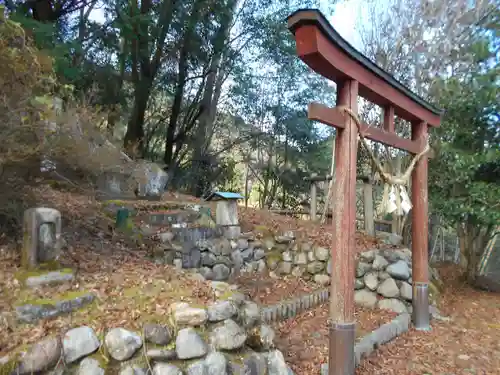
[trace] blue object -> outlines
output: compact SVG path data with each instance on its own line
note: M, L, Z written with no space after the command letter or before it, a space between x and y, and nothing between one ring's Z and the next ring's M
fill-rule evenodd
M115 228L120 229L122 229L126 227L130 212L129 209L125 208L119 208L117 211L115 224Z
M219 200L231 200L244 199L244 198L241 194L232 192L212 192L206 199L206 201Z

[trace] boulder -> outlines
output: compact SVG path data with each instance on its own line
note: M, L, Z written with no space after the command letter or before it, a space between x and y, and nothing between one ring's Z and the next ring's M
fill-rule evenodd
M207 308L208 317L208 321L213 322L217 322L225 320L230 318L237 314L237 309L235 305L232 301L226 301L218 301L210 304Z
M282 253L282 260L285 262L293 262L293 256L290 251L286 251Z
M360 306L368 308L373 308L376 306L377 302L377 295L373 292L369 290L365 289L361 289L363 290L359 290L355 291L354 296L355 303Z
M149 323L145 324L143 328L145 340L151 343L158 345L168 345L172 339L171 333L168 327L157 324Z
M322 272L325 268L325 263L320 261L316 261L309 263L307 266L307 271L311 274L316 274Z
M122 328L114 328L107 333L105 337L105 342L107 350L112 358L119 361L123 361L131 358L135 353L138 349L142 347L142 341L141 337L135 333Z
M372 266L374 270L379 271L381 271L385 269L389 264L389 263L383 256L376 254Z
M278 274L285 275L290 274L294 263L290 262L283 261L279 263L279 265L277 271Z
M378 301L378 308L386 310L389 310L399 314L405 313L409 312L406 306L403 302L398 299L394 298L390 298L388 299L383 299Z
M399 260L394 263L387 266L386 271L386 272L394 278L399 280L403 280L405 281L409 279L410 275L410 271L408 265L405 261L401 260Z
M148 349L145 356L152 360L157 361L168 361L175 360L177 357L177 353L173 350L168 349L164 349L158 348L160 349Z
M294 264L297 265L306 265L308 262L307 258L307 254L302 252L298 252L300 253L296 253L294 257Z
M371 263L374 261L376 253L376 250L370 250L360 253L360 260L367 263Z
M378 286L377 291L378 293L387 298L399 297L399 289L394 279L390 278L389 278L385 280Z
M323 286L326 286L330 284L330 278L328 275L324 274L316 274L313 276L313 280L314 282Z
M356 277L363 277L372 267L370 264L360 261L359 261L356 268Z
M231 272L229 267L223 264L217 264L212 268L213 274L213 280L219 281L226 280L227 280Z
M400 287L400 297L408 301L412 301L412 286L408 283L403 281Z
M363 278L364 284L369 290L373 291L377 290L378 284L379 286L378 276L376 273L372 272L369 272L365 274Z
M239 314L239 319L245 328L253 328L256 324L260 323L261 317L260 310L259 306L255 303L250 301L244 301L240 309Z
M175 365L164 363L156 363L153 368L152 375L183 375L181 370L177 367Z
M192 328L184 328L179 331L176 338L176 353L178 358L182 360L186 359L190 359L202 357L207 354L208 348L206 344L197 332Z
M59 339L55 337L49 337L33 345L21 356L19 366L15 373L24 374L30 374L39 372L45 370L47 370L55 365L61 357L62 351L62 345Z
M275 333L273 329L267 325L263 324L250 330L246 343L249 346L253 349L259 351L266 351L272 349L274 346Z
M205 362L207 373L206 375L227 375L227 359L222 353L213 351L208 354L205 359Z
M244 329L241 327L234 321L230 319L226 319L225 321L216 326L213 330L210 335L211 343L215 349L220 350L235 350L241 348L244 344L247 338L247 336Z
M86 326L79 327L70 330L63 336L63 350L65 362L68 364L73 362L96 351L100 347L100 343L93 329Z
M269 352L267 356L268 372L269 375L289 375L288 367L285 361L282 353L278 350L274 350Z
M80 363L78 369L76 373L76 375L104 375L106 371L102 368L101 368L99 363L96 359L92 358L84 358Z
M174 322L178 325L200 326L206 323L208 316L207 311L203 308L199 308L191 307L185 303L172 306Z
M355 290L359 290L364 288L365 286L363 279L364 278L356 278L355 281Z
M314 250L315 258L320 261L327 261L328 259L330 254L329 250L323 247L316 247Z

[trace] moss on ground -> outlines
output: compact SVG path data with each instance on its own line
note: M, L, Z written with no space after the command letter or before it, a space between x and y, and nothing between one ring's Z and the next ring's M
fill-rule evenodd
M73 273L73 270L69 268L56 268L54 264L51 266L46 265L46 266L38 269L26 270L20 270L15 274L15 278L20 282L24 284L28 278L42 276L50 272L54 272L55 271L59 272L63 274L69 274Z
M6 362L7 363L0 364L0 375L10 375L15 372L15 371L17 367L21 351L20 350L15 354L9 353L9 357Z
M35 298L29 293L25 293L27 294L21 296L21 298L17 300L16 306L27 305L25 304L38 305L40 306L45 305L53 305L58 302L62 301L75 299L89 294L89 292L84 290L80 290L76 291L71 291L55 295L50 298Z

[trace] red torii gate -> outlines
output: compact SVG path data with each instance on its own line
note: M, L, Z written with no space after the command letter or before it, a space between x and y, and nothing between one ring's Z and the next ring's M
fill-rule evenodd
M295 36L297 55L316 72L337 83L337 106L347 107L353 114L357 114L357 99L359 95L383 108L384 112L384 130L363 124L359 126L364 137L414 154L422 152L427 145L428 126L439 127L441 111L420 98L390 75L360 53L341 37L317 9L300 9L288 17L288 27ZM354 263L356 170L358 129L352 117L339 108L329 108L319 103L310 103L308 117L337 128L334 200L332 258L329 334L329 375L354 375L355 320L354 315ZM430 323L428 300L428 200L427 178L428 156L424 155L417 163L412 173L412 216L413 322L417 330L430 330ZM404 139L395 133L394 119L395 115L412 123L411 139Z

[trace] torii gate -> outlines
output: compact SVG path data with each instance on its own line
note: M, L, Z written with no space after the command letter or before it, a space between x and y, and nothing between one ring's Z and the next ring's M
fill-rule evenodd
M353 116L349 116L339 108L329 108L319 103L311 103L308 112L309 118L337 128L334 200L332 258L329 331L329 375L354 375L355 320L354 315L354 281L355 213L356 171L358 129L353 118L357 113L358 94L384 109L384 130L360 124L361 133L367 138L417 155L427 146L428 126L439 127L441 111L417 96L393 77L356 50L340 36L317 9L300 9L288 17L288 28L295 35L297 55L316 72L337 83L337 105L348 108ZM417 330L430 330L430 321L428 299L428 200L427 178L428 156L424 155L417 163L412 173L412 217L413 321ZM395 133L394 119L396 115L412 123L411 139L402 138Z

